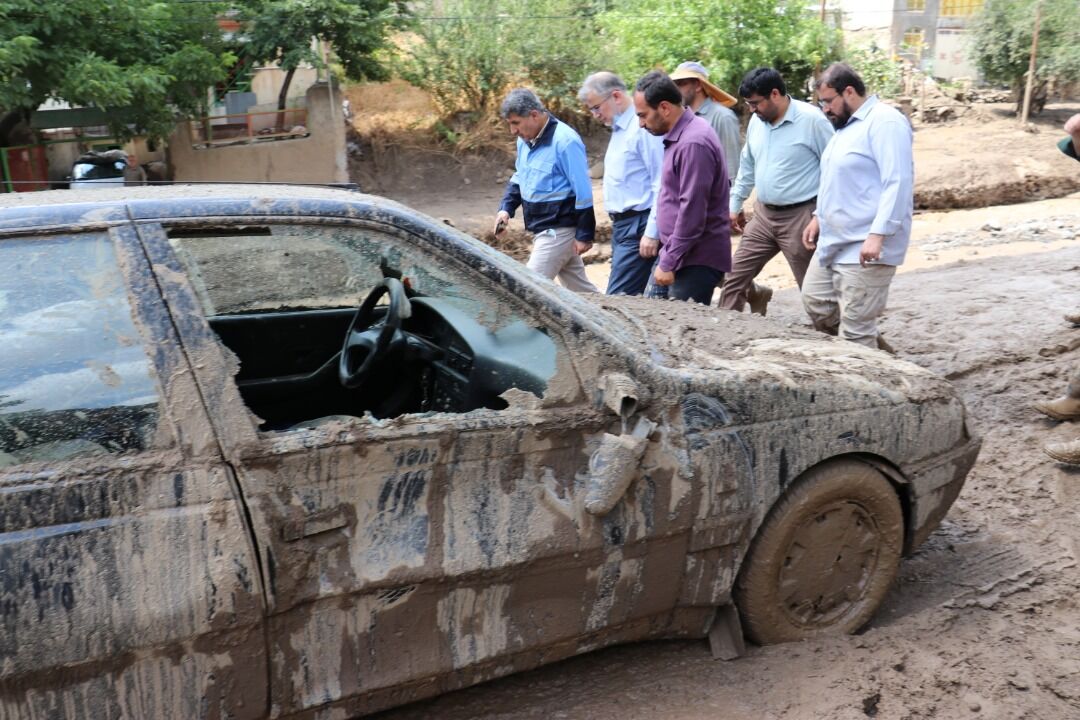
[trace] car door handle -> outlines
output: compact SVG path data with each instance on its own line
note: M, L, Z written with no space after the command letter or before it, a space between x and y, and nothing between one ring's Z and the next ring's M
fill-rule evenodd
M350 515L348 506L343 505L339 507L287 519L282 528L282 539L287 542L294 542L301 539L343 528L349 525Z

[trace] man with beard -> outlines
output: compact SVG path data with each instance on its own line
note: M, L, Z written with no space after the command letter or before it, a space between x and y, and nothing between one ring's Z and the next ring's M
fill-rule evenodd
M767 263L778 253L783 253L800 289L813 253L801 243L801 232L812 219L820 177L821 154L834 133L831 125L821 112L810 104L791 98L779 73L774 68L760 67L747 73L738 91L753 112L747 131L747 141L742 151L740 169L731 191L730 216L733 230L743 235L722 290L721 307L741 312L748 301L752 311L764 315L772 290L753 281ZM757 196L752 219L747 223L742 204L756 187Z
M802 241L807 250L816 250L816 259L810 263L802 288L803 304L816 329L868 346L891 350L878 331L877 320L886 305L889 286L897 268L904 260L909 243L913 210L913 174L912 129L906 118L897 110L880 102L876 95L867 96L864 82L850 66L837 62L826 69L816 83L820 105L836 131L822 155L816 215L803 231Z
M654 71L642 77L635 86L634 103L640 125L654 135L663 136L664 151L659 198L657 202L657 222L662 247L652 277L657 285L669 287L669 297L709 305L715 287L731 267L730 233L728 207L729 183L723 150L708 123L683 106L680 91L667 75Z

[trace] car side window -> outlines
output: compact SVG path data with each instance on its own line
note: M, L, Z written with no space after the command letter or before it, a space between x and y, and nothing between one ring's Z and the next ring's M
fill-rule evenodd
M313 419L341 416L380 418L427 412L467 412L479 409L505 409L517 389L543 400L565 347L482 276L449 259L437 257L423 243L405 233L368 225L270 225L256 227L167 229L171 245L184 266L209 325L237 361L236 381L246 405L261 421L262 430L286 430ZM380 331L392 318L393 293L385 285L399 281L408 305L392 338ZM369 311L356 312L367 296L383 293Z
M58 461L91 455L120 454L144 450L152 444L159 418L159 393L153 370L133 320L125 285L111 238L107 233L86 233L0 240L0 355L0 467L27 462Z

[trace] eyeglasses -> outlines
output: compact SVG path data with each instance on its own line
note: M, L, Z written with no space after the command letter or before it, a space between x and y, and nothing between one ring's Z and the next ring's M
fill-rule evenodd
M761 103L766 102L769 98L762 98L758 100L746 100L746 104L751 110L755 110Z
M819 107L823 109L830 105L834 101L842 95L837 94L829 98L819 97L818 102Z
M587 106L589 111L594 115L598 115L600 107L609 99L613 96L609 93L601 101L594 105Z

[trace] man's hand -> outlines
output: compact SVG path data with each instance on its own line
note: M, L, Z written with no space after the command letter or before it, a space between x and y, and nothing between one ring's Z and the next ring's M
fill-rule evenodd
M497 238L504 232L508 224L510 218L509 213L503 210L500 210L495 217L495 221L493 227L493 233Z
M654 272L654 281L656 285L663 286L669 286L673 284L675 279L675 274L671 271L664 271L658 265Z
M819 224L818 220L815 216L802 232L801 240L803 245L807 250L811 251L815 250L819 233Z
M639 255L643 258L650 258L658 256L659 246L659 239L647 236L643 236L639 242Z
M1066 122L1063 129L1072 137L1072 142L1077 155L1080 156L1080 112L1070 117Z
M860 252L860 265L865 267L868 262L876 262L880 260L884 238L881 234L870 233L862 245Z
M736 213L730 213L731 228L733 232L740 234L744 232L746 220L744 211L741 210Z
M592 248L593 243L590 241L581 241L575 239L574 243L574 247L576 252L579 256L583 254Z

